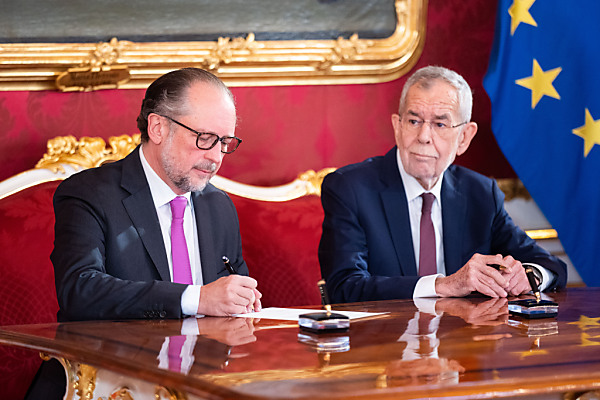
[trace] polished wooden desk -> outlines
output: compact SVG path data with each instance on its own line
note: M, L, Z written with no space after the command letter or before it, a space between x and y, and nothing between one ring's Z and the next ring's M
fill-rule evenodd
M297 323L270 320L253 321L241 318L204 318L196 320L200 334L190 336L196 343L188 348L190 357L182 372L172 372L165 364L165 338L181 335L182 321L109 321L0 327L0 343L29 348L59 359L67 369L69 378L67 398L155 399L299 399L446 398L479 399L492 397L551 399L598 398L600 387L600 288L572 288L563 292L550 294L560 305L558 318L539 320L521 320L507 316L506 301L478 298L429 300L441 317L434 318L427 332L418 331L418 321L428 316L411 301L373 302L342 305L333 309L359 311L390 312L382 317L353 321L349 333L335 336L339 340L349 339L349 348L323 349L301 342ZM323 346L332 336L320 338Z

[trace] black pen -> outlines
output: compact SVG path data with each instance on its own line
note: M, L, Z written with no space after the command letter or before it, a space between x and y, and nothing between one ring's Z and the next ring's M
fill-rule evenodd
M225 267L229 273L230 274L237 274L230 262L227 256L222 256L223 264L224 262Z
M487 264L487 266L491 267L497 270L498 271L502 271L506 270L506 267L502 265L498 264Z
M541 296L538 285L537 284L533 270L534 269L530 266L525 266L525 271L530 285L538 303L541 301Z
M328 317L331 313L331 307L328 295L327 293L325 280L321 279L317 284L321 295L322 306L326 309Z

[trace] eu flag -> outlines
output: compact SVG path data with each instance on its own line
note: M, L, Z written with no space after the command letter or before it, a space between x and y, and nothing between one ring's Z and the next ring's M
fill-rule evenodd
M599 0L499 0L494 44L487 73L484 79L484 86L492 102L492 129L502 151L548 220L557 231L563 247L587 286L600 286L600 4Z

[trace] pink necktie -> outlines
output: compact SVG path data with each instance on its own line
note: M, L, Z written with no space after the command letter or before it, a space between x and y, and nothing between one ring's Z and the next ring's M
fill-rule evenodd
M190 263L188 251L183 228L183 219L187 201L186 197L180 196L176 196L170 203L172 215L171 234L171 244L173 271L173 282L178 283L189 284L193 283L192 279Z
M182 361L181 352L186 339L186 337L182 335L169 337L168 358L168 362L169 370L177 372L181 372L181 365Z
M433 201L435 200L435 196L431 193L423 193L421 196L423 199L421 220L420 221L420 244L419 267L419 275L422 276L432 275L437 273L436 260L436 247L434 227L431 218L431 212Z

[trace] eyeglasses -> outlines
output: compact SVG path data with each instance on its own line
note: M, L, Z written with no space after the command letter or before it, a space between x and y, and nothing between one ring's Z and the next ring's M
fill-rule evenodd
M463 122L455 125L451 125L443 120L424 120L419 118L413 117L406 117L401 120L404 125L406 129L412 132L420 132L420 131L425 123L429 124L430 128L435 132L441 136L448 133L453 129L459 127L468 123L468 121Z
M202 150L210 150L219 142L221 142L221 152L227 154L233 153L238 147L243 140L234 136L227 136L221 137L213 133L199 132L168 116L160 115L165 118L166 118L197 135L196 140L196 146Z

